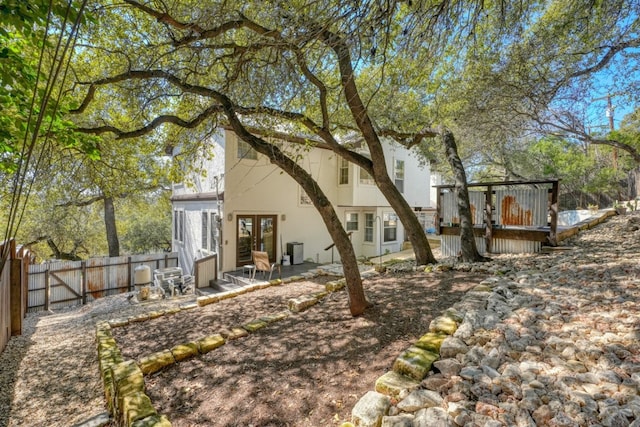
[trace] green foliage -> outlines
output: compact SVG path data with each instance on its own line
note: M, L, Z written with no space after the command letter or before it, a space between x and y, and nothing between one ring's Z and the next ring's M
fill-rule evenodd
M158 198L150 197L136 203L129 203L123 210L119 227L123 231L122 236L122 246L127 253L134 254L154 253L161 251L167 251L171 249L171 207L167 192L163 192Z
M526 156L529 160L529 169L526 173L531 177L542 178L560 178L561 192L568 198L572 198L577 206L581 205L585 197L591 195L607 195L615 199L619 188L618 181L624 177L624 172L615 169L610 165L611 149L604 147L591 147L586 150L567 140L556 138L543 138L530 145Z

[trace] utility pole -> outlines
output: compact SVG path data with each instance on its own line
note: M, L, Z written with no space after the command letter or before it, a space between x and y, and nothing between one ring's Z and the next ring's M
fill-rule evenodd
M609 125L610 131L614 131L614 116L613 114L614 110L611 98L613 97L609 93L606 98L607 98L607 104L606 115L609 120ZM614 147L613 154L613 166L614 170L618 170L618 149Z
M609 131L615 131L614 120L614 108L612 102L612 97L616 96L621 94L619 93L612 94L610 93L605 96L593 99L592 98L592 102L594 101L606 99L607 101L606 115L609 121ZM613 150L613 166L614 170L618 170L618 149L614 147Z

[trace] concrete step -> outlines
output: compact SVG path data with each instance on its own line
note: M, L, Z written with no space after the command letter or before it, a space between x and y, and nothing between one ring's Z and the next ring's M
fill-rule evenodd
M211 281L211 286L196 289L196 295L208 295L227 291L236 289L245 285L243 283L239 283L235 281L230 281L223 279L219 279L215 282Z

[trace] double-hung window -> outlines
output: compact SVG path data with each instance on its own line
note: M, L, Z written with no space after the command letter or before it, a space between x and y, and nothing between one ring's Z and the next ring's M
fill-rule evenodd
M174 210L174 239L180 242L184 242L184 210Z
M405 168L405 164L404 160L396 160L394 173L395 177L395 185L400 193L404 193Z
M359 227L358 220L358 213L349 213L347 214L346 225L346 231L357 231Z
M345 159L344 158L340 158L339 163L339 183L340 185L344 185L349 184L349 162Z
M391 242L397 240L397 215L394 213L384 213L383 216L384 240L384 242Z
M373 241L374 235L374 217L373 213L365 213L364 230L364 242L372 243L374 240Z

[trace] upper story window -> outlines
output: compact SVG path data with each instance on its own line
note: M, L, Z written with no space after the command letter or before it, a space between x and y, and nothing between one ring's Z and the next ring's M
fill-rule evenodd
M395 177L395 185L399 192L402 193L404 192L405 167L405 160L396 160L395 165L394 173Z
M237 158L242 159L257 160L257 152L247 143L243 140L237 137Z
M384 239L384 243L385 242L397 241L397 215L394 213L384 213L383 216Z
M340 185L349 184L349 163L346 159L342 158L340 158L339 163L339 183Z
M358 218L358 213L349 213L347 214L346 225L346 231L356 231L359 229Z
M361 168L360 169L360 182L361 184L374 185L375 183L372 177L365 169Z

